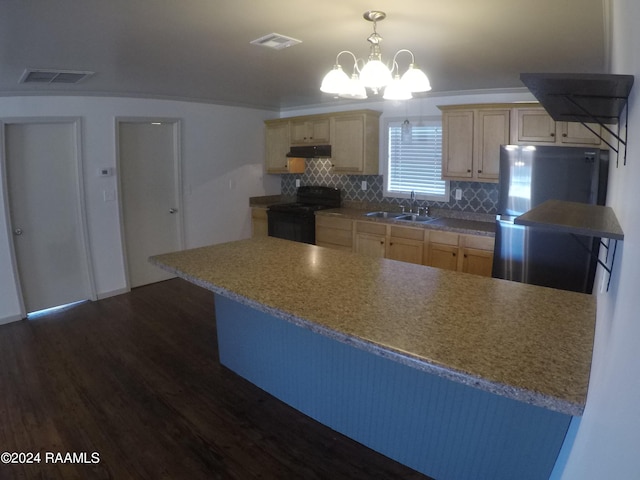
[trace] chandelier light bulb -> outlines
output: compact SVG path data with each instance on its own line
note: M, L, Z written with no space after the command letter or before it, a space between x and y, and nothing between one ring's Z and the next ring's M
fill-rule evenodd
M339 94L339 96L344 98L359 99L366 99L367 97L366 89L362 82L359 78L358 75L354 73L348 83L347 90Z
M320 89L323 92L333 94L339 94L345 91L348 87L350 80L349 78L340 65L334 65L333 69L327 73L323 79Z
M409 91L414 93L421 92L426 92L431 90L431 86L427 76L423 71L419 69L416 65L412 63L407 70L403 75L401 79L405 84Z
M395 75L395 77L391 83L386 87L384 93L383 98L389 100L407 100L412 98L411 90L409 90L401 79L399 75Z
M389 84L392 80L391 73L384 63L378 59L370 59L360 72L360 79L365 86L374 89L379 89Z

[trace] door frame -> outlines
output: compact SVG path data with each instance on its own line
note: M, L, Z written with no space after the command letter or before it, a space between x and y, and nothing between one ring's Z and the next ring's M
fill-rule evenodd
M156 123L171 124L173 129L173 153L174 159L173 163L174 183L176 199L175 199L178 212L177 220L178 230L178 246L180 250L184 248L184 224L182 176L181 134L182 126L182 122L180 118L162 117L130 117L124 116L115 118L115 136L117 183L117 191L119 222L122 252L125 272L125 291L129 292L131 289L128 255L126 244L126 234L124 220L123 184L120 151L120 124L127 123L149 124Z
M0 118L0 173L3 189L3 197L6 222L5 228L8 239L13 274L19 305L21 318L27 318L27 313L25 304L12 229L12 220L10 208L9 185L7 166L5 133L7 125L52 124L71 124L75 134L75 158L74 165L77 207L77 219L80 232L80 243L83 273L88 288L89 300L96 301L97 297L88 228L84 175L83 144L82 137L83 127L82 118L74 116L66 117L10 117Z

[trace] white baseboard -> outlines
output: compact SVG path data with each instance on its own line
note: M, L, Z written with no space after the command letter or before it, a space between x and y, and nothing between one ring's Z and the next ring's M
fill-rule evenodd
M21 315L17 314L19 315L14 315L2 318L0 318L0 325L14 322L19 321L23 319Z
M107 292L99 293L97 295L97 300L99 300L131 292L129 288L121 288L123 289L119 289Z

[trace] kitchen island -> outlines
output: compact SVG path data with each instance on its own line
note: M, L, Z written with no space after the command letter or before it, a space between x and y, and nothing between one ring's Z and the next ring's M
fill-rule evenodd
M216 293L216 313L221 363L302 412L380 452L439 480L450 478L549 478L573 417L581 416L586 400L595 323L595 300L592 296L425 267L391 260L366 258L355 254L267 237L200 248L153 257L152 262Z

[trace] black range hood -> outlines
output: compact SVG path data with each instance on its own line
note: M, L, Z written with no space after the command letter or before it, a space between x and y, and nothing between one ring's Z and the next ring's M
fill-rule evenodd
M598 123L602 125L613 125L617 124L625 106L635 78L631 75L599 74L534 73L521 73L520 79L555 121Z
M286 156L290 158L303 158L307 159L314 158L327 158L331 157L331 145L311 145L307 146L294 146L290 147L290 152Z

